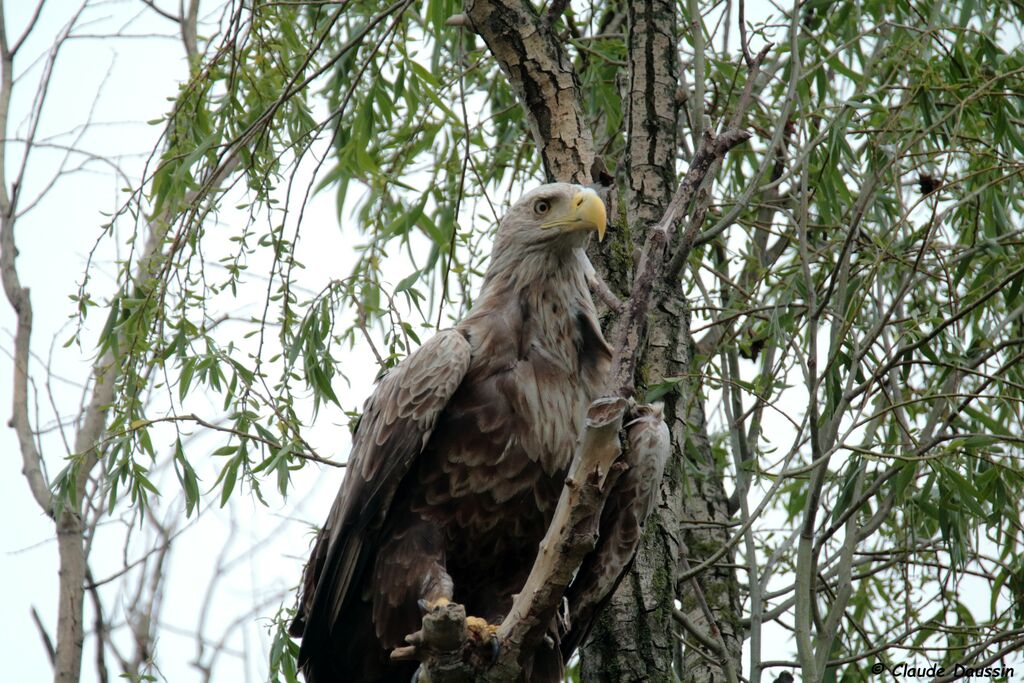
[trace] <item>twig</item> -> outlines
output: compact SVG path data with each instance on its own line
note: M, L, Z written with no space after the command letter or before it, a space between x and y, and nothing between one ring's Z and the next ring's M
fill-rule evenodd
M616 296L616 295L602 278L595 271L588 278L588 285L592 292L595 293L608 308L615 313L621 312L625 306L624 302Z
M695 154L689 168L659 223L651 229L641 252L640 262L634 280L632 294L612 334L614 357L608 385L609 390L622 396L631 396L634 391L634 379L642 329L652 304L655 282L663 273L665 256L677 225L714 162L722 157L730 150L750 137L750 133L736 129L728 129L715 137L706 132L701 145ZM681 238L677 253L684 262L692 246L697 226L692 225Z
M105 649L107 638L108 626L105 622L102 603L90 569L86 568L86 577L90 585L87 589L93 602L94 622L94 635L96 639L96 658L97 676L100 683L108 683L109 675L106 665L106 654Z
M42 510L49 516L53 517L53 500L47 481L42 472L41 457L33 438L28 408L30 343L33 324L33 312L28 288L22 286L15 263L18 252L14 241L15 205L14 194L8 195L6 173L6 144L0 143L0 276L6 296L17 316L14 350L13 413L8 426L14 429L19 441L22 458L22 471L28 482L31 493ZM0 5L0 135L6 135L13 83L12 79L14 51L7 44L4 9Z
M134 423L128 428L121 432L108 435L105 441L112 440L132 431L139 430L154 424L168 422L174 423L181 422L192 422L208 429L226 433L274 448L279 448L282 444L254 434L212 423L194 414L185 414L149 419L138 423ZM341 468L345 467L345 463L339 463L319 455L312 451L308 452L290 452L292 456L330 466Z
M34 623L40 636L47 653L48 659L52 668L55 664L55 651L53 643L43 624L37 609L33 606L31 609L31 615Z
M150 8L159 15L167 19L180 24L182 23L182 17L173 14L167 11L162 9L156 5L155 0L141 0L141 2Z
M674 282L685 264L694 245L703 243L707 241L706 235L697 235L702 225L708 202L709 194L705 194L702 201L698 200L698 206L690 223L680 242L674 255L664 275L667 282ZM772 45L768 44L761 51L750 66L747 80L727 129L723 135L731 130L738 131L750 102L760 68ZM710 177L714 175L722 157L720 157L713 162L713 167L706 172L705 177ZM701 182L698 187L705 183Z
M703 591L698 582L696 575L689 578L695 596L708 625L708 637L714 644L712 649L721 657L721 661L728 683L738 683L738 677L732 660L728 653L721 631L704 595ZM683 570L689 572L691 569L686 554L680 554L680 565ZM686 618L685 612L674 610L679 612L679 616ZM690 632L697 634L696 629ZM705 640L701 639L705 644Z
M644 524L658 503L665 466L672 453L671 435L663 416L662 404L635 406L629 413L624 429L626 433L626 447L619 462L626 467L609 492L601 515L597 546L584 560L565 595L569 610L558 642L564 661L568 661L576 649L585 641L595 623L595 617L613 595L628 571L632 568L634 555L642 542Z
M724 660L726 656L725 650L720 643L709 636L706 631L693 622L686 614L677 608L673 608L673 619L698 640L703 645L712 651Z
M26 27L19 38L15 42L10 51L11 56L16 55L26 39L30 36L36 25L46 0L39 0L33 13Z

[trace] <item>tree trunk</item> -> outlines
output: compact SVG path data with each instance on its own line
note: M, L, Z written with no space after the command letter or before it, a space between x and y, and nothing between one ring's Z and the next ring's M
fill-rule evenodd
M495 2L484 0L469 0L465 7L466 14L476 32L481 36L507 76L515 94L527 112L527 118L548 179L588 184L594 157L592 132L584 117L580 97L580 82L572 64L552 32L549 24L541 19L528 2L513 1Z
M645 533L632 568L612 598L581 653L581 678L585 681L671 681L674 655L678 648L672 618L675 596L675 570L678 560L683 469L680 458L683 430L673 428L673 456L666 467L659 506L646 523ZM627 155L624 164L626 219L629 229L619 249L639 249L650 227L662 217L678 183L675 165L678 107L676 101L678 82L676 11L671 0L647 0L627 4L629 71L624 101L626 112ZM640 389L683 371L679 344L685 325L678 287L666 293L665 303L649 316L645 354L635 382ZM629 281L628 274L614 271L628 265L621 260L604 264L611 282ZM665 419L674 428L683 415L674 399L666 402Z
M707 438L700 382L689 381L665 397L665 418L672 432L673 452L662 482L660 504L646 526L645 535L630 573L625 577L581 651L581 681L621 681L724 680L721 658L692 650L681 653L673 617L676 598L693 621L708 629L701 607L697 613L690 608L700 604L690 581L678 586L679 567L684 552L696 565L728 540L728 500ZM646 0L628 4L629 76L625 98L628 154L616 173L624 190L626 226L603 245L592 245L589 256L599 274L623 296L632 276L634 256L650 227L662 217L679 181L675 161L679 144L677 9L671 0ZM590 183L595 144L582 110L579 80L550 26L528 3L517 0L469 0L465 13L504 71L524 108L549 180ZM667 377L691 376L695 369L688 311L680 286L662 282L657 298L662 303L649 314L645 351L635 381L641 391ZM738 585L733 571L723 562L700 575L701 595L709 607L733 670L738 672L740 651ZM612 222L617 222L616 196L610 198Z
M83 620L84 589L86 572L86 561L84 549L82 520L77 511L65 510L60 514L57 530L60 565L59 576L58 626L54 674L55 683L75 683L79 682L84 635Z

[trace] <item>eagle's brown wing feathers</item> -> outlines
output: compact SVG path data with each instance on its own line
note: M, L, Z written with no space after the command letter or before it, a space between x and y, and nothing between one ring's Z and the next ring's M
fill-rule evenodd
M302 635L300 663L316 656L333 641L331 636L346 606L360 588L352 581L362 573L369 558L368 550L377 543L381 525L397 488L428 441L440 415L461 382L470 364L470 344L457 330L446 330L437 334L385 376L367 401L354 438L345 478L304 572L302 596L292 629L293 635Z

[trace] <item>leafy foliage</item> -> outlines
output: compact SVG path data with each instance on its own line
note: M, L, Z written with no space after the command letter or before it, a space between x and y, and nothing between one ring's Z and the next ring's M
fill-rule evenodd
M714 405L712 440L733 454L721 464L754 505L764 499L793 526L812 520L817 609L829 612L838 580L849 583L848 607L828 659L857 658L904 630L915 646L957 661L967 646L1021 625L1020 522L1024 320L1021 175L1024 168L1024 53L1011 45L1024 17L1013 3L840 2L804 2L797 17L778 17L751 26L753 43L773 41L746 123L756 140L727 158L714 191L703 238L680 282L692 303L703 385ZM124 496L141 507L155 491L147 476L155 455L151 426L187 422L196 397L215 396L226 417L223 445L212 454L223 462L215 486L223 503L243 484L259 495L267 477L286 495L291 471L321 457L302 435L324 405L346 408L339 393L344 349L370 338L382 370L393 365L443 320L469 305L501 202L541 176L520 106L478 37L445 23L460 7L452 0L355 2L229 6L212 41L167 115L163 149L144 188L135 192L116 221L136 225L98 350L120 369L108 440L101 444L111 508ZM613 163L624 146L620 84L627 55L621 5L572 6L557 26L580 78L597 148ZM334 192L339 221L354 221L363 237L350 268L333 281L302 284L296 245L311 228L302 213L314 192ZM720 6L705 2L707 111L713 125L724 124L735 110L747 73L738 51L723 48ZM800 564L792 543L756 523L750 533L763 567L761 582ZM203 492L180 437L174 441L174 464L190 514ZM271 658L272 676L294 681L293 644L279 633ZM987 582L990 605L965 605L951 589L972 574ZM654 378L647 390L653 400L674 391L681 378ZM258 292L262 305L254 315L233 316L234 305ZM92 302L87 281L76 297L84 318ZM222 202L237 193L245 200L232 212Z

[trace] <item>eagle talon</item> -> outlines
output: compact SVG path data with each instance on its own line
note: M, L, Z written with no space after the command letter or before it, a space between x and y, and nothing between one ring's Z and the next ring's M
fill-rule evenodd
M491 641L491 658L489 666L492 666L496 664L499 658L501 650L500 642L495 632L492 636Z
M501 651L500 642L497 635L499 625L488 623L485 619L473 616L466 617L466 626L468 634L471 640L481 646L487 645L489 647L490 657L489 666L493 666L497 661Z
M418 645L414 644L395 648L390 653L389 657L392 662L403 662L418 661L420 657L420 652ZM406 642L411 642L415 634L406 637Z
M480 640L491 637L495 637L499 626L489 623L483 618L472 616L466 616L466 627L470 634L477 637Z

